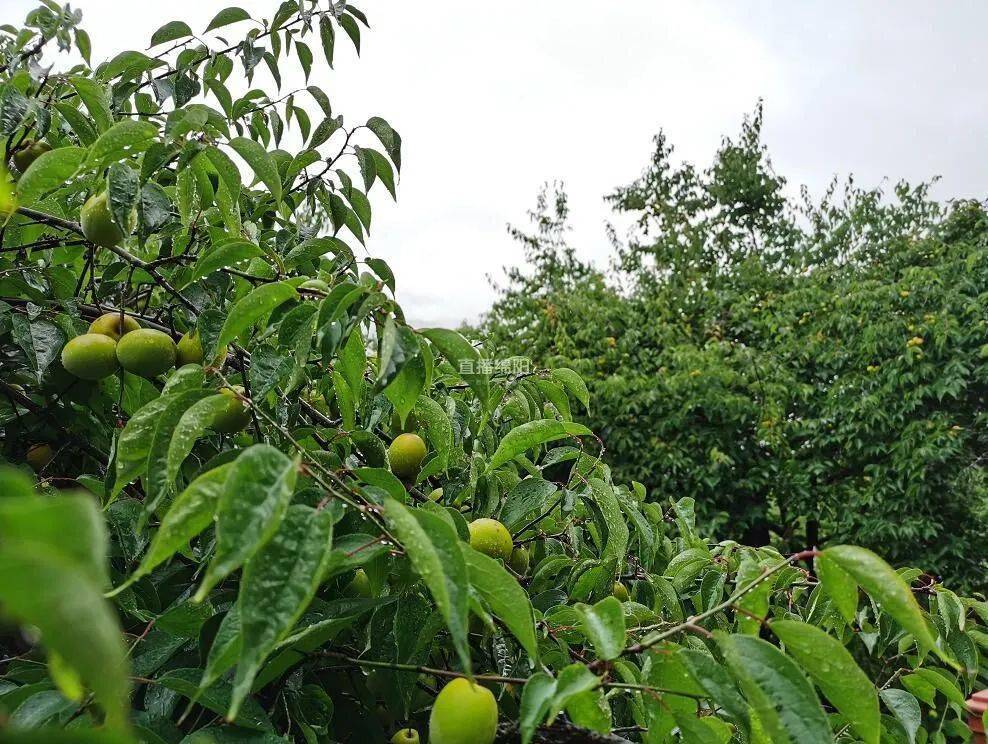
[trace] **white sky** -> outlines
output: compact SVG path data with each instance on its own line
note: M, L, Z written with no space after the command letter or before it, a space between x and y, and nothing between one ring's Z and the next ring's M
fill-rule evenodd
M379 113L403 136L403 169L397 206L376 186L370 252L389 261L398 279L398 296L411 323L422 326L476 319L494 299L486 276L501 277L501 267L520 263L521 251L504 232L507 222L522 224L542 182L565 180L573 213L573 243L583 255L605 264L609 251L603 224L611 215L601 196L633 179L647 163L653 133L665 128L680 157L707 166L723 133L734 134L759 97L765 98L766 138L776 169L794 185L805 183L818 193L833 175L853 172L861 185L942 175L941 196L986 196L988 124L987 46L988 5L981 0L872 0L736 1L730 0L502 0L495 4L454 0L362 0L373 28L363 34L362 57L358 62L347 39L338 38L336 71L317 65L314 76L350 124ZM127 48L145 49L152 32L166 21L181 18L199 32L219 9L235 2L257 15L271 16L278 0L81 0L85 24L93 39L94 63ZM18 23L37 0L0 0L0 23Z

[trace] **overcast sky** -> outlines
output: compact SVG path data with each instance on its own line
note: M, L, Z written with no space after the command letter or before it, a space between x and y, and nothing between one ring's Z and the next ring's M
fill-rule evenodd
M361 60L341 41L335 72L319 66L315 77L350 123L379 113L404 137L403 168L397 207L382 190L375 198L370 252L388 260L398 277L398 294L411 323L422 326L476 319L494 299L487 277L521 261L521 253L504 232L507 222L523 223L542 182L557 179L567 183L573 214L572 242L584 256L606 263L609 250L603 227L610 214L601 196L636 177L649 158L652 134L664 128L682 158L707 166L723 133L733 134L761 96L765 101L766 137L776 169L796 185L806 182L817 194L833 176L853 172L861 185L942 175L939 196L988 196L988 85L987 3L977 0L932 3L927 0L776 0L618 0L502 0L496 4L450 0L362 0L373 28L364 34ZM152 32L169 19L186 20L198 32L218 10L237 0L81 0L85 26L92 36L95 62L126 48L145 49ZM0 23L18 23L37 0L0 0ZM277 0L242 0L237 3L258 15L271 16Z

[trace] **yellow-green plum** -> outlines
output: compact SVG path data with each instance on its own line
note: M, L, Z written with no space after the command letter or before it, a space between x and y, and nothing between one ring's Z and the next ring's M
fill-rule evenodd
M472 548L493 558L499 558L506 562L510 561L513 550L513 544L511 536L506 527L500 522L494 519L486 518L479 518L468 525L470 536L470 544Z
M96 333L87 333L70 339L63 348L61 354L62 367L70 374L84 380L97 380L107 377L119 369L119 365L116 353L117 342L111 337Z
M464 678L456 678L447 684L437 696L430 715L429 726L429 744L492 744L497 731L498 709L494 695L486 688Z
M119 363L125 370L146 378L152 379L174 367L177 355L176 344L168 334L155 329L142 328L123 335L117 345L116 352Z
M401 479L412 480L418 475L423 461L427 453L427 449L424 440L416 434L406 433L400 435L394 439L388 449L388 457L392 472Z
M95 333L105 335L117 341L124 335L133 331L139 330L141 327L138 321L131 316L117 312L110 312L102 315L91 323L88 330L89 333Z
M126 236L125 232L114 219L109 205L107 191L91 196L82 207L80 215L80 221L83 233L86 239L98 246L105 247L114 247L123 241Z
M229 397L229 401L226 408L215 416L210 426L215 432L230 434L240 431L246 427L251 421L250 413L246 406L239 396L244 395L244 388L240 386L233 386L233 388L223 388L220 393Z

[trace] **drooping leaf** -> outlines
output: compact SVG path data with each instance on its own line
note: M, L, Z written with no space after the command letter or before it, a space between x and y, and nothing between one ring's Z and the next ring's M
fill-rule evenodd
M554 419L543 419L524 423L514 428L504 436L487 466L487 472L491 471L529 450L549 442L572 436L583 436L591 434L590 430L581 424L561 421Z
M329 511L318 511L308 506L297 504L288 509L280 526L266 545L246 563L237 604L241 626L241 647L228 718L235 718L265 658L291 630L312 599L323 575L332 549L333 518Z
M843 645L824 631L814 626L794 620L777 620L770 624L771 631L784 643L787 653L793 657L811 677L827 698L847 719L856 733L868 744L878 744L881 727L878 695L874 686Z
M498 561L473 549L466 542L459 542L468 569L470 583L478 592L492 611L514 635L533 661L537 661L539 657L535 628L534 612L528 595L518 582Z
M292 494L297 474L297 461L289 458L271 445L256 444L243 451L235 461L224 483L216 511L216 550L195 597L195 601L202 601L216 584L245 562L267 543L278 528Z

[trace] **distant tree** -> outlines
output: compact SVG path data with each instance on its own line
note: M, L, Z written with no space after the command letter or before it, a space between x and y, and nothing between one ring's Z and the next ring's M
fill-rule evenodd
M988 529L984 461L988 448L984 403L988 378L988 329L983 309L988 290L988 218L982 205L963 201L944 206L930 199L927 186L897 185L892 195L833 184L816 203L805 190L793 200L760 141L761 107L734 140L726 138L708 170L676 163L667 138L659 134L651 162L641 177L607 197L617 212L635 218L627 240L614 239L614 264L608 273L580 261L566 241L567 201L563 192L540 195L531 236L513 228L511 234L525 244L529 268L513 271L481 330L493 347L530 355L539 363L570 365L586 376L597 404L586 418L601 435L620 478L643 482L654 495L695 497L702 516L713 528L748 542L776 541L781 546L853 541L881 549L898 561L916 560L945 574L975 581L985 573L983 537Z

